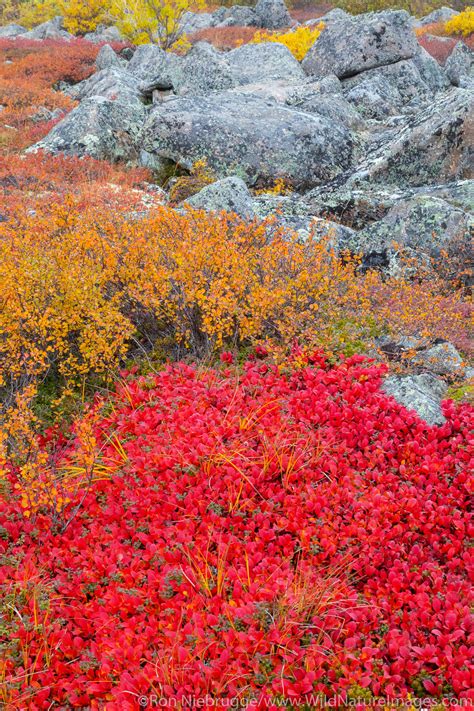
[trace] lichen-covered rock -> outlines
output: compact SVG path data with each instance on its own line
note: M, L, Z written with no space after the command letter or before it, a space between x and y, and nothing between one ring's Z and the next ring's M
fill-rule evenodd
M252 196L244 181L240 178L235 176L231 176L215 182L205 187L198 193L197 193L184 202L194 208L201 209L212 212L219 212L223 211L236 214L245 219L253 219L255 215Z
M279 43L266 42L244 45L229 52L226 57L237 84L241 85L255 83L261 83L278 80L284 80L290 83L303 82L306 77L300 65L288 48Z
M101 48L96 58L95 64L98 71L111 68L120 68L124 65L124 61L120 59L113 49L109 44L104 44Z
M226 55L216 50L212 45L205 42L198 42L187 54L171 71L171 78L174 90L178 95L204 94L213 91L225 90L234 86L235 82L232 71L226 59Z
M343 19L326 27L307 54L301 64L308 75L321 76L332 73L341 78L351 77L363 71L411 58L415 55L418 45L415 35L410 25L410 16L404 11L386 11L378 13L371 13Z
M297 188L307 188L329 179L348 167L352 162L353 144L350 133L343 127L318 116L313 116L252 96L241 95L231 92L222 92L206 96L179 98L153 109L145 125L142 136L143 148L159 156L188 167L203 157L219 178L237 174L250 185L272 185L279 177Z
M114 26L110 26L98 25L94 32L87 33L84 35L84 39L89 42L97 44L113 42L119 42L123 39L118 28Z
M392 375L386 378L383 384L383 390L400 404L408 410L413 410L430 425L439 425L444 423L445 419L441 409L441 402L447 391L447 387L444 382L430 373L421 373L423 374L400 376Z
M463 79L474 79L474 53L462 42L458 42L450 55L446 61L445 66L445 72L450 82L455 86L461 86Z
M436 60L420 45L412 60L418 71L422 80L429 89L434 93L447 89L449 86L449 82L445 73Z
M248 6L234 5L228 8L223 8L224 11L222 19L217 24L218 27L242 26L257 26L260 24L254 8Z
M356 185L362 182L388 183L401 186L419 186L472 178L473 173L474 97L472 92L464 89L452 89L444 94L441 94L425 108L408 119L407 124L398 130L395 135L372 152L351 178L351 184Z
M75 85L68 90L68 94L79 101L96 96L103 97L112 101L118 101L124 104L129 104L133 106L142 104L142 95L138 88L136 79L127 71L120 67L111 67L97 72L87 79Z
M378 266L391 274L396 275L405 271L407 267L406 256L409 259L408 269L414 268L419 260L424 261L428 257L433 263L447 270L454 269L453 277L459 278L470 269L474 255L472 248L472 236L474 228L474 219L467 213L438 198L419 195L407 201L403 200L396 203L381 220L354 234L348 247L352 252L364 254L363 266L367 267ZM446 264L445 255L450 260Z
M410 59L366 71L352 78L344 80L343 85L345 93L362 84L366 91L370 87L379 87L378 93L380 94L382 104L388 103L394 110L400 110L405 104L423 101L432 96L432 89L424 81L414 60ZM384 115L382 109L377 113L373 102L367 102L371 107L375 118Z
M448 7L444 6L443 7L436 9L416 22L416 26L425 26L437 23L446 22L453 18L460 13Z
M290 26L292 21L284 0L258 0L258 1L255 7L255 12L260 26L267 29L275 30Z
M20 25L16 24L10 24L0 28L0 38L14 38L27 32L26 28Z
M365 77L352 86L346 87L345 92L345 96L346 100L355 107L361 116L370 119L382 120L391 115L396 115L399 111L402 99L398 90L386 79L380 75Z
M465 369L463 359L455 347L450 342L443 342L435 345L428 349L418 352L413 360L413 364L438 375L443 376L463 376Z
M39 25L22 35L23 39L43 40L50 39L58 39L69 40L73 39L73 35L63 29L63 17L58 16L53 19Z
M365 126L365 122L361 115L351 103L341 95L321 94L316 93L299 102L292 105L299 110L312 114L316 114L352 130L362 130Z
M150 44L138 46L128 64L127 69L130 73L138 82L140 90L145 93L150 93L155 89L159 89L168 90L173 88L172 74L177 72L182 58L170 52L166 52L156 45Z
M346 12L340 8L334 8L322 16L305 21L304 25L308 25L310 26L320 24L322 21L326 27L329 24L345 20L351 16Z
M369 225L382 219L395 204L402 202L408 202L417 197L437 198L466 213L474 211L474 181L470 180L458 181L446 184L413 188L401 188L391 185L386 186L367 184L356 187L347 184L337 185L337 179L329 184L318 187L309 192L301 199L307 206L308 211L312 214L324 216L335 216L339 221L360 231Z
M181 29L184 34L192 34L195 32L215 26L216 20L213 13L207 13L209 12L197 13L190 11L184 13L181 22Z
M122 160L131 163L139 163L139 136L145 116L145 107L132 106L95 96L84 100L50 131L46 137L27 150L27 152L36 152L40 150L54 154L62 153L81 157L87 155L99 159L114 161Z

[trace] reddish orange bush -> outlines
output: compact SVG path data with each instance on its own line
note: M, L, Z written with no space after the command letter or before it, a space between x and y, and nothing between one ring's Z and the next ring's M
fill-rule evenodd
M58 111L67 112L75 105L64 93L53 89L60 82L76 83L89 76L94 70L94 64L98 48L90 43L77 40L67 44L67 50L64 42L50 40L43 42L20 40L0 40L0 103L4 108L1 115L0 132L0 152L20 150L47 134L52 125L48 112Z
M200 41L205 41L211 43L218 49L224 50L231 49L250 42L253 38L257 31L257 27L233 26L234 27L214 28L210 28L201 30L190 35L188 39L194 44Z

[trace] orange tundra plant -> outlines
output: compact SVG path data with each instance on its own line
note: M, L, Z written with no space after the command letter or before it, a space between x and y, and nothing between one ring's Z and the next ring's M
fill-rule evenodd
M227 347L240 348L266 340L283 356L296 340L325 347L329 354L351 353L369 346L375 336L386 332L443 337L459 345L466 346L470 304L460 291L445 294L440 283L430 278L418 283L384 279L376 272L358 273L355 260L338 258L324 240L312 238L302 242L297 235L264 222L247 224L231 215L209 215L198 210L181 215L165 207L158 207L139 217L135 209L116 211L117 204L88 205L70 198L58 205L38 205L34 215L19 204L0 225L0 380L5 433L12 440L5 421L14 422L13 412L29 413L27 403L32 402L45 378L53 379L61 396L83 387L91 377L107 375L131 352L144 354L151 360L164 356L181 357L187 353L202 357Z

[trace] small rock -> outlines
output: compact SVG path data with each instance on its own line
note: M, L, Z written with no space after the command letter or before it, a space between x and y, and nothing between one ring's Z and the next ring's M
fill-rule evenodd
M420 366L429 371L440 376L455 375L464 375L464 368L463 359L455 347L449 342L438 344L417 354L416 358L413 363Z
M436 9L416 22L415 24L422 27L425 26L438 23L445 23L460 13L448 7L444 6L443 7Z
M9 24L0 28L0 38L14 38L20 35L27 33L27 29L21 25L15 24Z
M73 39L73 35L63 29L63 19L60 15L51 20L43 23L22 35L23 39L43 40L50 39L58 39L69 40Z
M255 216L255 212L251 193L242 179L236 176L231 176L215 182L205 187L198 193L197 193L184 202L192 207L198 209L202 209L212 212L219 212L223 211L236 214L245 219L253 219Z
M447 391L447 385L441 380L428 372L416 375L397 376L393 375L386 378L382 387L385 393L393 397L397 402L408 410L414 410L428 425L439 425L444 423L445 419L441 409L441 402Z
M474 76L474 53L462 42L458 42L450 55L446 61L445 66L445 72L450 82L455 86L460 86L464 78L472 79Z
M284 0L258 0L258 1L255 7L255 12L258 20L261 27L272 30L280 29L291 25L292 21Z
M111 46L106 44L101 47L96 58L95 66L98 71L105 69L116 67L121 68L125 62L121 61Z

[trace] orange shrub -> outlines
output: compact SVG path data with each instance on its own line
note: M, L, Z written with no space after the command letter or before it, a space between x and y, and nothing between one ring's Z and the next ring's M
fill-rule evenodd
M190 35L188 39L194 44L200 41L205 41L214 45L217 49L224 50L231 49L246 44L252 40L258 29L254 27L236 26L210 28L200 30Z
M295 234L265 223L245 223L230 215L212 216L198 210L181 215L165 207L153 209L147 217L133 218L137 208L119 192L115 204L106 200L94 206L89 199L63 200L60 205L35 204L35 214L19 205L0 226L0 387L5 405L4 416L15 423L15 411L23 411L22 424L28 419L27 401L35 396L38 384L51 375L67 394L96 374L103 375L116 368L132 348L153 360L190 353L201 357L225 347L240 347L264 341L284 357L296 339L313 346L323 346L328 353L355 352L368 348L374 337L384 332L445 338L461 346L467 345L469 306L460 292L445 295L442 282L431 278L416 284L393 280L385 281L376 273L358 274L354 261L338 259L324 242L311 238L303 244Z

